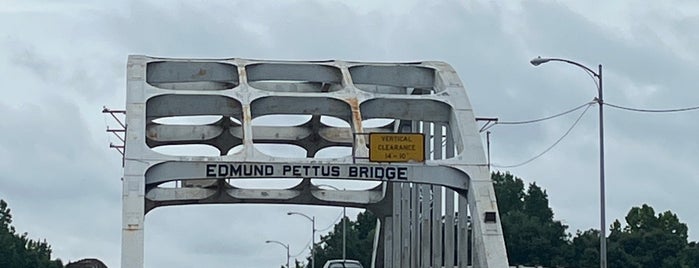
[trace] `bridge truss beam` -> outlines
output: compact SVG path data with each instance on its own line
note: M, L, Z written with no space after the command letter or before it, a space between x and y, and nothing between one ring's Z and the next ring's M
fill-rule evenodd
M130 55L128 65L123 191L122 267L137 268L144 266L144 226L146 213L160 206L231 203L292 204L356 207L371 210L378 218L372 267L507 267L507 260L494 191L473 112L462 83L450 65L440 62L398 63L274 61L238 59L167 59ZM383 163L369 162L367 133L424 133L425 162ZM321 189L312 182L316 179L379 181L378 187L365 190L339 191ZM219 155L169 155L156 151L160 146L209 145L219 151ZM299 184L287 189L252 189L236 186L234 181L280 179L298 180ZM282 144L298 146L305 150L306 157L284 157L265 154L256 147L262 144ZM307 122L293 125L265 125L254 122L268 116L306 116ZM168 119L212 115L216 120L202 124L174 124ZM321 159L318 152L333 147L349 149L352 155Z

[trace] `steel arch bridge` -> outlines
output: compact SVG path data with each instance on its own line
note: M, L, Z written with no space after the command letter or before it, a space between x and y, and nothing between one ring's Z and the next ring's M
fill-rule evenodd
M129 57L127 69L126 131L123 180L122 267L139 268L144 267L144 219L149 210L163 206L232 203L295 204L367 208L378 217L372 267L507 267L508 263L495 195L473 112L464 87L453 68L444 62L382 63L337 61L276 61L241 59L169 59L135 55ZM424 134L424 148L411 148L425 155L425 159L382 160L368 159L371 152L368 133L396 134L419 133ZM299 184L289 189L247 189L234 186L230 181L244 178L268 179L275 178L301 179ZM322 189L311 182L318 178L329 179L380 181L379 186L368 190L339 191ZM221 156L176 156L155 152L160 145L213 145ZM259 144L290 144L305 148L306 158L273 157L254 148ZM261 126L252 124L252 120L266 115L308 115L309 121L295 126ZM160 119L185 116L219 116L219 120L213 123L193 125L170 124ZM316 158L317 151L330 147L351 148L352 156L332 158ZM333 117L346 122L348 126L342 127L326 124L321 117ZM383 119L380 126L367 126L370 119ZM175 182L177 187L162 187L168 182Z

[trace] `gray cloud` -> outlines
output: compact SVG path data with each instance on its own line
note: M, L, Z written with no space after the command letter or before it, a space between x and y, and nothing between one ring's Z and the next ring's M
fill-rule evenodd
M510 121L544 117L581 104L595 96L594 86L581 70L554 62L534 68L527 62L534 56L561 56L591 65L604 64L606 101L627 106L659 108L697 105L697 55L696 9L691 2L672 1L642 8L630 2L608 3L601 0L595 7L602 12L589 13L587 7L548 1L517 3L471 2L464 4L456 1L360 4L309 0L277 3L265 2L164 3L155 1L108 4L104 6L74 2L38 7L38 2L0 9L0 86L5 96L0 102L0 129L4 130L0 144L0 197L10 202L17 227L35 237L47 238L61 259L74 260L85 257L100 257L111 267L118 267L120 244L120 156L106 147L105 119L99 112L102 105L123 108L125 63L128 53L168 57L234 57L284 59L333 59L385 61L443 60L453 65L466 86L476 114ZM287 206L198 206L156 209L146 217L147 265L154 267L228 266L249 267L275 266L282 262L283 252L263 242L272 239L289 242L296 253L308 242L310 225L305 219L285 216L285 211L299 209L318 216L323 225L332 223L340 209ZM698 186L695 112L661 115L632 113L606 108L608 219L621 219L631 206L648 203L660 211L671 210L690 226L690 238L696 241L699 218L690 204ZM540 159L510 172L547 188L556 216L571 226L571 231L598 227L597 119L596 107L592 107L569 137ZM503 164L518 163L542 151L565 132L577 115L572 115L535 125L515 127L496 126L493 130L493 161Z

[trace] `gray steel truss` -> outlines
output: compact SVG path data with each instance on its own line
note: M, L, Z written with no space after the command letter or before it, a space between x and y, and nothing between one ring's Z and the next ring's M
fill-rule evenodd
M474 115L465 90L455 71L444 62L380 63L334 61L270 61L239 59L169 59L130 55L128 60L125 151L123 185L122 267L139 268L144 267L144 222L146 213L160 206L233 203L294 204L366 208L378 216L372 267L507 267L508 263L494 191ZM369 163L368 132L424 133L426 162L392 163ZM344 191L322 189L312 183L314 179L331 179L377 181L382 183L373 189ZM301 179L297 185L288 189L252 189L236 186L232 182L242 179ZM207 145L217 149L219 155L170 155L158 152L157 147L175 145ZM273 156L263 153L256 147L262 144L282 144L299 146L305 150L306 157L297 158ZM255 124L252 120L270 115L306 115L309 119L305 123L289 126ZM192 116L215 116L218 120L203 124L171 124L167 119ZM351 148L352 155L333 158L317 158L318 151L332 147ZM344 121L345 127L324 123L324 116ZM365 127L370 119L382 119L379 126Z

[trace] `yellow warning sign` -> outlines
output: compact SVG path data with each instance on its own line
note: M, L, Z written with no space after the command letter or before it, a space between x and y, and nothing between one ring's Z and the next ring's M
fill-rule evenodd
M425 162L424 138L424 134L420 133L369 133L369 159L373 162Z

